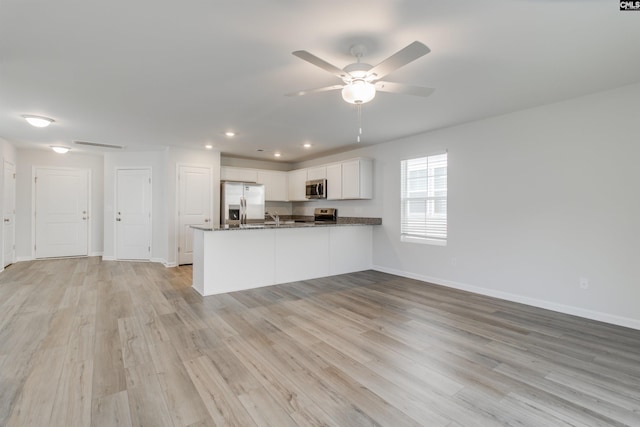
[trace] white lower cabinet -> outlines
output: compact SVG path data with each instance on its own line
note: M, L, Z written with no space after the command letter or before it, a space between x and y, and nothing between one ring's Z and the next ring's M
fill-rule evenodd
M226 231L194 230L193 288L203 295L210 295L316 278L365 270L372 267L372 234L373 226L366 225L349 226L284 228L254 229Z

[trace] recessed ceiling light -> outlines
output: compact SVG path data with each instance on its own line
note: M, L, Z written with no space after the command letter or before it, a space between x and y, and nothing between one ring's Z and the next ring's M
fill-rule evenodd
M311 146L311 144L310 143L306 143L302 146L305 148L310 148Z
M229 137L233 137L236 136L236 133L232 131L227 131L226 133L225 131L225 136Z
M55 152L59 154L65 154L70 151L70 149L69 147L61 146L51 146L50 148Z
M29 115L23 115L22 117L30 124L35 127L37 127L41 128L49 126L50 124L54 122L54 120L53 119L41 116Z
M264 152L264 149L258 149L255 151L260 152Z
M211 149L214 147L210 144L206 144L208 145L205 145L205 148L210 150Z
M281 153L277 152L275 154L274 152L274 157L281 157Z

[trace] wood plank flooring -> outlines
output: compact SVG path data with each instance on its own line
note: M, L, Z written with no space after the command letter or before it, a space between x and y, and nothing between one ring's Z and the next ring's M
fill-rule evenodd
M191 267L167 268L154 263L102 262L98 257L16 263L0 274L0 426L507 426L640 426L640 332L371 271L276 286L204 298L191 289Z

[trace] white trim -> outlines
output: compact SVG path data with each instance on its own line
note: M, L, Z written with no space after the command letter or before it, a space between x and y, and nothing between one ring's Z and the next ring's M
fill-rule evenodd
M167 268L175 267L178 266L174 263L169 263L166 259L162 258L151 258L149 261L151 262L163 264L163 266Z
M31 256L17 256L15 262L23 262L28 261L32 261L35 259Z
M514 302L567 314L629 328L640 330L640 319L635 319L581 308L510 293L457 282L434 277L421 275L385 267L377 265L373 265L372 269L378 271L418 280L447 287L466 291L482 295L493 297L504 300Z
M113 256L104 256L104 254L102 257L102 261L116 261L116 258Z
M92 252L87 256L92 257L102 257L103 253L104 252L100 251L98 252Z
M407 235L401 235L400 241L406 243L410 243L425 244L439 246L447 246L447 241L442 239L436 239L425 237L419 237Z

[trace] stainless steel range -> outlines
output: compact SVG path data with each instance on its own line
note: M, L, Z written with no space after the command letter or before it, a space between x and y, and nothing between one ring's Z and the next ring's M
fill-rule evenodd
M337 221L337 208L315 208L314 211L314 220L316 223L327 224L335 224Z

